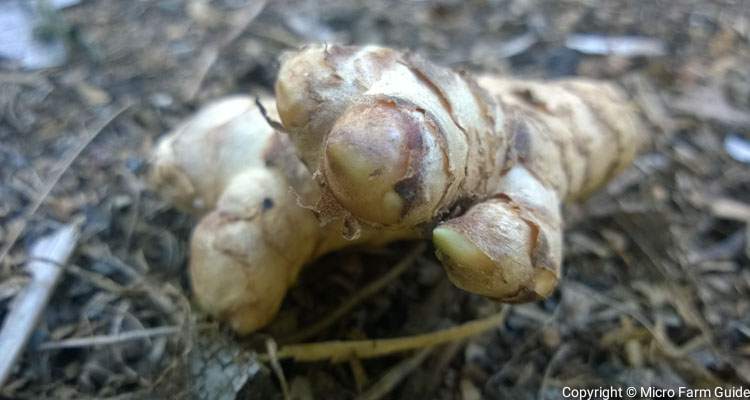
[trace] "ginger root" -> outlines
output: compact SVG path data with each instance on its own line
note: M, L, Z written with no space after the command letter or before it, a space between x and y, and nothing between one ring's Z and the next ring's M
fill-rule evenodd
M191 238L190 277L198 303L211 314L227 321L240 333L255 331L269 322L304 264L327 252L354 244L380 245L397 239L431 237L451 281L463 289L505 302L529 301L550 295L559 280L562 257L561 202L580 199L602 185L632 161L640 144L639 116L622 93L610 84L579 79L553 82L534 82L483 76L474 81L470 76L439 67L414 55L380 47L311 46L285 56L276 86L278 115L290 136L273 130L250 97L228 98L205 107L161 140L154 155L151 180L156 190L179 207L202 217ZM265 106L272 118L278 118L274 106Z

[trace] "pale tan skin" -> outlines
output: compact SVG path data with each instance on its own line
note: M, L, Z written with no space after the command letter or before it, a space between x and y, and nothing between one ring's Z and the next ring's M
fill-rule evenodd
M228 320L237 332L246 333L262 327L273 317L288 287L293 284L302 265L323 253L355 243L378 244L402 238L431 237L452 282L463 289L505 302L529 301L550 295L559 280L562 257L561 202L579 199L597 189L632 161L642 139L637 113L618 89L606 83L582 80L531 82L488 76L476 79L442 68L413 55L378 47L311 46L284 57L276 88L278 113L294 144L268 126L254 107L246 104L244 111L205 110L164 139L155 156L154 185L177 204L197 212L209 212L197 227L192 240L191 272L196 298L209 313ZM262 207L267 193L273 198L274 208Z

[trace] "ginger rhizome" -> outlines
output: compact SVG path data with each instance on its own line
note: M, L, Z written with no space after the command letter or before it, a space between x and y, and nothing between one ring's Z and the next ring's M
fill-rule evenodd
M439 67L414 55L380 47L311 46L284 56L276 87L278 115L290 137L271 128L250 98L232 98L209 105L166 137L156 150L152 177L156 188L175 204L202 217L191 240L191 279L197 300L209 313L229 321L241 334L261 328L274 316L287 289L294 283L302 265L324 253L353 244L379 245L400 238L431 238L452 282L463 289L505 302L529 301L550 295L559 280L562 257L561 202L580 199L601 186L633 160L640 142L638 115L622 92L608 83L577 79L539 83L484 75L476 78ZM273 119L274 107L267 107Z

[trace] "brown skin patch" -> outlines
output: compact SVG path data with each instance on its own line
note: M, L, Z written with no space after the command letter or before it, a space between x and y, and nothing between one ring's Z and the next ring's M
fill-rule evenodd
M408 178L401 180L394 186L394 190L404 201L401 211L401 217L403 218L415 205L420 197L421 191L421 175L417 173Z
M517 90L513 92L514 95L535 109L550 114L552 114L548 107L546 103L538 99L530 89L523 89L521 90Z
M405 128L404 132L406 139L406 145L409 156L406 177L394 185L394 190L404 201L401 213L402 218L419 203L423 199L421 161L425 151L423 146L422 129L413 118L406 118L403 116L401 125Z

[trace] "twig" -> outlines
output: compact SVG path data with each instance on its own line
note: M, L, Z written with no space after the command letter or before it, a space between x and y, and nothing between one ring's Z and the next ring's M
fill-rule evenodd
M434 347L429 347L423 349L413 356L402 361L392 368L377 382L364 393L355 399L359 400L378 400L382 398L392 391L395 386L397 385L420 365L434 349Z
M39 240L32 248L29 261L27 267L31 273L32 279L23 292L19 293L13 303L0 331L0 386L4 384L28 340L48 302L63 271L61 265L65 264L75 248L79 233L77 225L69 225L54 233Z
M56 341L42 343L37 349L41 351L71 348L78 348L96 346L117 344L123 342L160 336L164 336L176 334L181 332L184 328L177 326L162 327L143 329L130 331L109 335L100 335L67 339Z
M421 243L416 246L389 271L381 277L370 283L359 291L353 296L323 319L288 338L285 338L284 343L302 342L314 336L328 328L341 318L350 312L354 308L373 295L377 293L398 277L410 267L419 255L423 253L426 247L425 243Z
M96 128L92 129L89 133L70 154L70 155L60 162L53 177L47 182L42 191L28 210L24 213L20 227L10 232L8 239L0 252L0 263L2 262L21 235L25 229L28 222L48 196L61 178L88 145L115 119L131 106L128 104L115 111L103 120Z
M235 22L226 34L216 43L203 49L197 59L198 61L191 79L188 81L193 83L186 85L183 94L183 98L189 101L193 100L200 90L207 74L218 58L222 50L228 46L241 35L265 7L267 0L255 0L235 17Z
M501 311L488 317L476 320L453 327L425 334L398 338L354 341L336 341L291 345L284 346L276 353L279 359L291 358L297 361L303 362L329 360L336 362L346 361L353 357L362 359L379 357L409 350L428 347L459 340L484 332L502 323L507 315L509 307L505 305Z
M280 385L282 389L284 400L290 400L291 398L289 390L289 387L282 368L279 362L277 355L277 343L272 339L270 338L266 340L266 345L267 353L269 356L271 366L279 381Z

